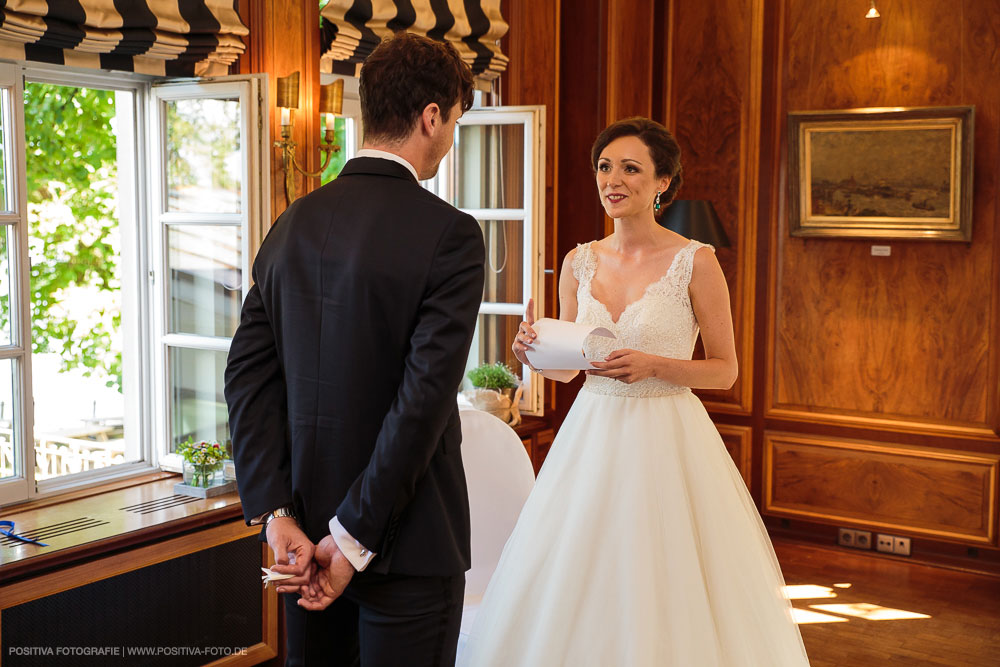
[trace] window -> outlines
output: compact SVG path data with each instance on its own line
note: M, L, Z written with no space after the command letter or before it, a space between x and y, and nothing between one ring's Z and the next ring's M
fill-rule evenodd
M544 106L473 109L458 120L454 148L442 163L437 176L424 184L444 199L477 219L482 229L487 251L485 288L477 327L468 364L469 369L482 363L504 362L521 378L524 385L520 409L530 414L541 414L543 405L542 396L543 382L539 381L512 355L511 346L529 299L534 298L536 314L544 313L543 291L544 253Z
M179 441L188 436L228 441L228 418L221 388L225 359L247 285L249 249L259 243L261 206L268 193L260 163L264 125L260 76L224 77L209 82L155 85L139 75L80 72L56 67L0 63L0 452L0 505L151 469Z

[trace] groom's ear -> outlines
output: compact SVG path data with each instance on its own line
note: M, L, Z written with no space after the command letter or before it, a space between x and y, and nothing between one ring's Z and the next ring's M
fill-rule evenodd
M439 129L442 121L440 108L437 103L430 103L424 109L421 115L421 125L422 133L428 136L432 136L438 128Z

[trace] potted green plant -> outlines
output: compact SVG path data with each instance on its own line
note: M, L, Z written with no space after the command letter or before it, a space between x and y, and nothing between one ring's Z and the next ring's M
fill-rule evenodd
M503 361L491 364L485 363L468 371L467 376L474 389L464 393L475 408L489 412L513 426L519 424L521 420L517 406L520 398L521 389L519 379Z

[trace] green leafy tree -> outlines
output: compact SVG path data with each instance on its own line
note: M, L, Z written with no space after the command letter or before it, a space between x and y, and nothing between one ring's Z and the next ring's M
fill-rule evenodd
M32 349L35 353L58 352L64 370L76 368L105 379L108 386L121 390L122 355L116 344L121 325L118 270L117 146L112 124L115 114L115 92L31 82L25 86L25 131L31 274ZM87 294L85 307L91 311L86 317L80 318L80 304L71 301Z

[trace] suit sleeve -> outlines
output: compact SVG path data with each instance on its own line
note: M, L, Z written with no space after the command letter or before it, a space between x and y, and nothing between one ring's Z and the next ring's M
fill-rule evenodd
M403 377L395 399L383 422L369 463L352 485L336 512L337 519L354 539L371 549L379 549L390 521L409 503L439 444L450 415L454 411L457 391L462 379L483 293L485 252L479 224L470 216L462 214L447 229L437 247L406 357Z
M255 284L249 291L242 310L241 321L232 341L225 374L225 394L229 410L233 454L245 521L249 523L256 517L279 507L292 505L291 482L291 464L286 437L287 409L286 387L276 345L274 331L266 313L259 285Z

